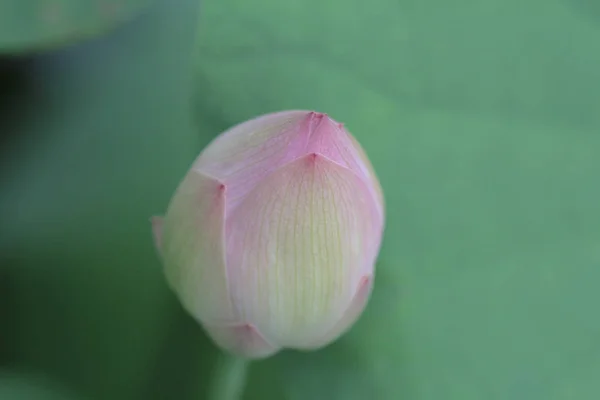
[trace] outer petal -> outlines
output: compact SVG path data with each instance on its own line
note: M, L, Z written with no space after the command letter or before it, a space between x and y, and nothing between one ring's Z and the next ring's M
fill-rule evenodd
M279 351L281 347L277 347L267 342L254 326L249 324L243 324L238 326L224 327L205 325L204 327L206 331L219 346L241 357L255 359L268 357Z
M381 211L381 218L383 224L385 217L385 203L382 189L377 176L373 167L364 150L355 138L347 131L348 136L353 143L356 156L361 160L363 165L365 169L364 171L371 188L373 190L376 201Z
M308 151L320 154L353 171L365 182L365 186L372 197L377 213L372 217L383 227L385 213L383 195L378 179L370 162L361 146L343 126L344 125L335 121L325 114L317 113L309 113L306 118L310 120L311 131L307 147ZM381 234L371 237L368 253L374 264L380 249L381 241Z
M270 114L253 119L236 126L218 136L203 152L194 163L193 168L206 173L219 179L228 186L227 210L228 214L236 207L246 194L250 192L260 181L277 168L305 154L311 128L306 123L306 117L309 113L305 111L288 111L279 113Z
M376 175L372 166L361 146L343 126L343 124L337 122L330 118L325 114L314 114L310 116L313 120L311 133L309 143L307 147L307 152L315 152L325 156L341 165L345 166L353 171L359 176L364 179L377 204L380 213L380 217L383 221L384 211L384 207L382 191Z
M327 332L318 340L306 346L306 349L315 349L325 346L333 341L350 328L358 319L364 310L369 299L373 284L373 276L365 276L360 281L355 295L347 309L333 327L332 329Z
M195 317L203 323L230 324L239 322L228 293L227 272L225 266L224 231L225 186L217 180L192 170L187 175L177 190L170 204L163 223L162 250L166 276L169 283L178 295L184 307Z
M307 152L315 152L323 155L341 165L345 166L355 172L360 177L368 178L369 172L362 159L354 148L355 144L347 133L342 124L335 121L326 114L313 113L310 117L314 121L309 143L307 147Z
M376 218L377 208L363 180L350 170L318 154L309 154L281 168L262 181L227 221L227 243L231 292L244 321L253 323L268 341L284 347L305 347L322 339L324 334L332 330L349 305L363 276L371 274L373 265L369 249L373 240L380 236L381 226Z

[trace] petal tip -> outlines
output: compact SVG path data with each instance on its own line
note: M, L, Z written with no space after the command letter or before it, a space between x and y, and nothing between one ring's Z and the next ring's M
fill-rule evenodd
M330 161L327 157L322 154L318 152L313 151L303 156L304 164L305 164L307 168L311 169L318 168L316 167L320 165L322 166L324 162Z
M323 117L327 117L327 115L328 114L315 111L311 111L310 110L309 115L312 119L317 119L319 120L323 118Z
M312 110L308 115L308 128L309 138L313 136L314 133L321 129L324 124L331 120L326 113L317 112Z
M192 169L195 176L200 176L208 182L208 186L204 189L218 198L220 198L224 196L227 190L227 185L221 180L215 177L196 169ZM201 195L204 193L198 193Z

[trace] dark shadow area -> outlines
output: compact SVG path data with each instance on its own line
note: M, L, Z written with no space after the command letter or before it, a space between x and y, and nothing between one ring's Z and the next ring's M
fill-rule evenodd
M85 355L77 349L79 344L73 337L77 330L70 311L73 298L68 287L73 285L75 279L67 274L57 275L56 271L65 267L64 260L60 260L60 254L21 248L6 249L0 260L0 328L0 367L25 367L32 371L43 372L52 380L63 382L82 382L86 370L79 367L85 363ZM60 360L74 360L60 366ZM68 269L76 269L76 265L68 265Z
M174 186L197 151L197 130L192 132L190 119L191 57L198 12L197 0L162 1L142 12L139 17L102 37L53 51L24 57L0 58L0 367L23 368L47 375L53 380L94 398L135 399L197 398L208 382L216 353L201 329L167 293L154 251L148 217L164 208ZM217 133L205 128L207 141Z
M17 125L19 118L25 115L24 109L30 109L36 105L36 96L33 73L34 56L12 57L0 56L0 152L4 152L18 133Z
M0 368L10 367L14 365L17 360L17 355L15 350L15 346L17 339L15 326L18 326L18 312L16 306L16 294L13 279L8 270L3 267L12 261L3 257L0 260Z

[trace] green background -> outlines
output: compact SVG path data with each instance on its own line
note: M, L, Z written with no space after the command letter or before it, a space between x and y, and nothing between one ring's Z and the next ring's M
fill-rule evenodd
M506 400L600 399L600 5L592 0L372 0L204 0L157 0L100 36L57 49L51 37L41 36L35 47L52 50L9 58L9 52L30 52L31 44L3 48L0 68L0 399L205 399L220 354L167 288L153 247L148 217L163 212L179 180L202 147L221 130L256 115L284 109L316 109L344 122L366 149L380 178L387 201L387 226L372 301L352 331L327 349L312 353L285 352L250 366L244 399L289 400L311 399ZM45 31L25 18L19 32L0 29L0 42Z

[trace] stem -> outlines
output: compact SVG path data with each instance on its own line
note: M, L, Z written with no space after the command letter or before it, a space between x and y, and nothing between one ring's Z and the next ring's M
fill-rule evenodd
M245 387L247 368L249 361L245 359L224 353L223 353L217 364L215 372L213 376L213 380L209 398L211 400L238 400L242 398L243 391Z

